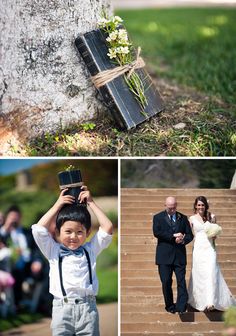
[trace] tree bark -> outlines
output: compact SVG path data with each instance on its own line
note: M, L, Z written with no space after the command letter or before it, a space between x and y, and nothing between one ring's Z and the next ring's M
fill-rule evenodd
M1 22L0 26L1 36L1 54L0 77L1 81L0 94L1 107L0 118L0 138L2 143L13 136L23 140L44 134L46 132L53 132L58 129L92 117L103 108L101 103L95 98L96 92L89 78L89 74L73 43L77 35L94 29L103 7L110 13L110 0L1 0Z

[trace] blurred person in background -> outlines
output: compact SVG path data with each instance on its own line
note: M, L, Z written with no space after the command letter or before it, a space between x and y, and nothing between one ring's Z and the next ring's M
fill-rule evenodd
M31 312L37 311L43 313L44 315L51 316L52 302L53 297L49 292L49 267L48 263L46 259L41 252L34 240L31 229L23 229L26 236L28 246L31 252L31 258L30 263L27 264L26 274L26 278L23 283L23 287L24 291L29 295L29 299L27 304ZM41 218L43 214L39 213L37 217L35 223Z
M0 227L3 225L4 221L4 215L1 211L0 213Z
M0 236L0 315L4 317L6 317L8 313L15 313L14 298L12 288L13 284L14 286L15 281L11 274L11 249L8 248L4 239Z
M8 246L12 251L12 274L15 280L14 289L14 295L16 307L20 306L20 302L22 299L22 284L26 276L27 265L30 261L30 251L28 246L27 239L21 224L21 212L18 206L13 205L6 211L5 218L4 222L0 228L0 236L4 239Z

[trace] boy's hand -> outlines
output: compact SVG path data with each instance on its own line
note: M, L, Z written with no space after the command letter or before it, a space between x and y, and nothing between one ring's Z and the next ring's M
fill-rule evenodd
M81 189L83 189L80 194L79 197L79 202L82 203L85 201L89 204L89 203L93 202L92 196L90 192L87 187L88 186L82 186Z
M65 193L68 189L68 188L64 189L63 189L60 194L59 197L54 206L57 207L55 208L59 210L64 206L62 205L69 204L73 204L75 200L74 196L68 195L64 195Z

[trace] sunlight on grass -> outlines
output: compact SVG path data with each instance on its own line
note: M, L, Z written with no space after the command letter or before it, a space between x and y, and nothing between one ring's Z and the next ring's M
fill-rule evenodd
M236 133L235 133L231 135L231 139L232 145L236 146Z
M200 27L199 30L200 34L205 37L211 37L215 36L219 34L219 32L217 28L205 27Z
M143 31L149 33L154 33L158 32L160 34L164 35L164 36L169 34L169 30L164 27L160 25L155 22L149 22L148 24L143 27Z
M220 25L218 26L224 25L228 23L228 19L227 16L223 15L218 15L216 16L210 17L208 21L211 24Z
M159 30L160 30L160 28L156 22L151 22L147 25L146 30L147 31L151 32L155 32Z
M235 88L236 64L236 27L235 23L236 19L236 9L202 8L190 8L172 9L168 9L122 10L117 11L117 14L121 16L134 43L142 47L143 54L145 58L155 69L157 75L173 79L180 84L185 84L203 92L203 93L215 95L230 103L236 103Z

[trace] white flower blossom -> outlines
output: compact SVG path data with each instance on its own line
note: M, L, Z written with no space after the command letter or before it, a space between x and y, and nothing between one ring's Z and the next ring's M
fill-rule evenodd
M118 32L118 36L120 40L128 41L128 35L126 30L124 29L119 29Z
M111 32L107 38L106 37L106 41L111 42L111 41L115 41L116 40L118 35L118 31L116 30L112 32Z
M117 49L110 48L108 49L109 53L106 54L108 55L110 59L116 58L117 51L115 50Z
M122 18L118 17L120 16L115 16L113 17L112 18L112 22L116 24L117 25L121 23L122 22L123 22Z
M124 46L119 46L121 47L118 47L114 50L116 50L116 53L123 54L128 54L129 52L129 47L128 46L122 47Z
M101 17L98 21L98 26L101 27L106 27L110 21L103 17Z

